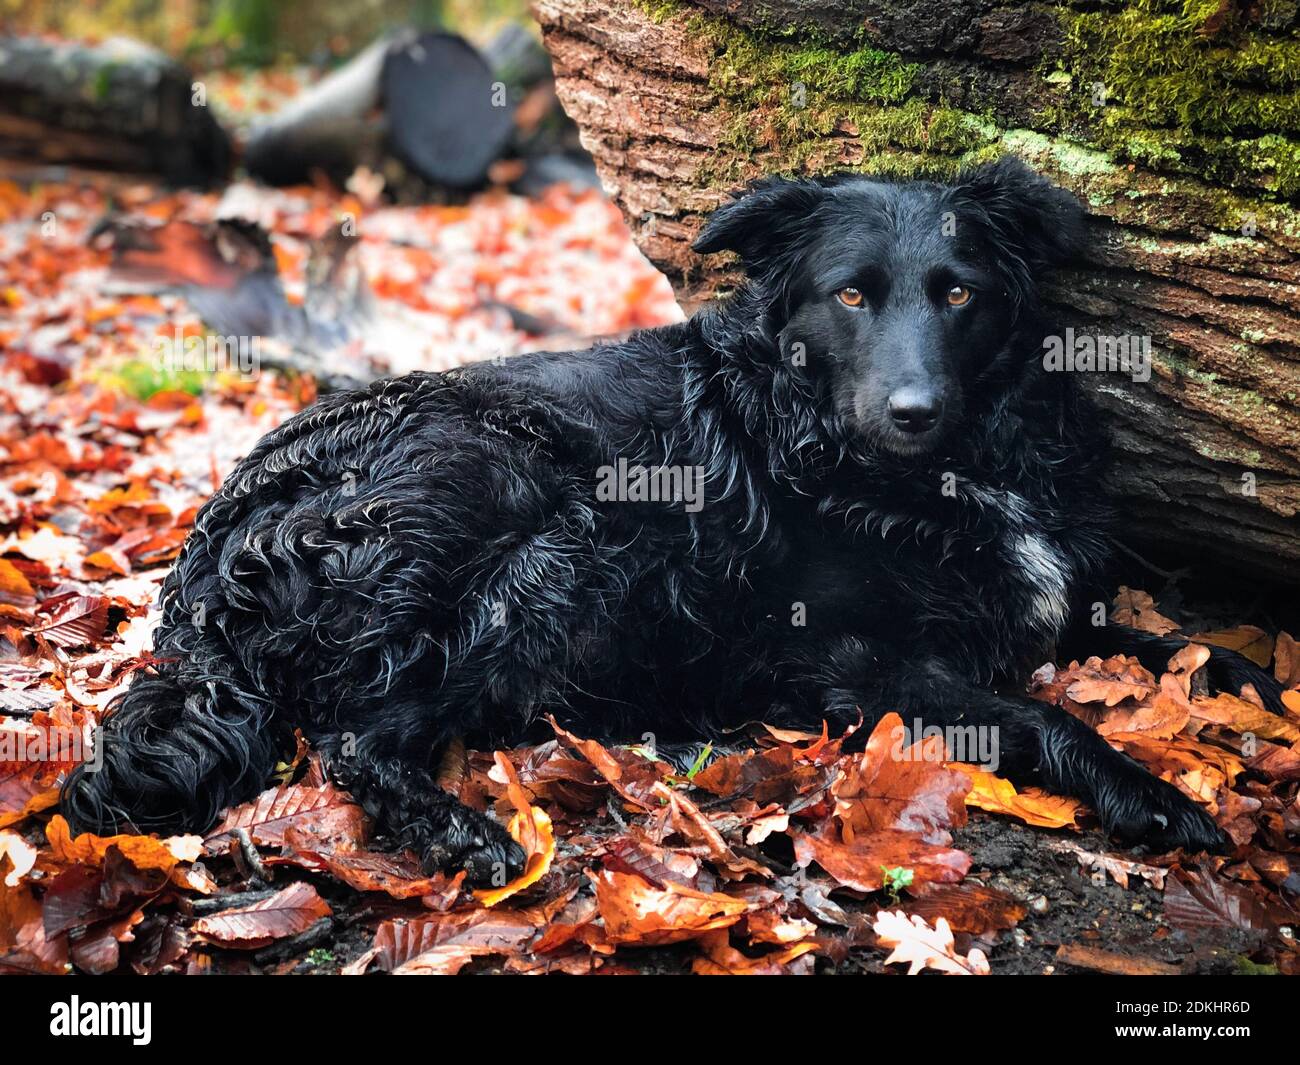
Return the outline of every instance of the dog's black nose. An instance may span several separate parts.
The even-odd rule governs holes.
[[[891,418],[897,427],[905,432],[920,433],[932,429],[938,422],[942,404],[936,394],[920,388],[904,388],[891,395],[888,402],[888,408]]]

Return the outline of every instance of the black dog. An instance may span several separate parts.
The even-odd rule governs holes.
[[[1103,445],[1068,375],[1044,371],[1039,273],[1076,255],[1085,230],[1076,201],[1007,159],[965,175],[952,187],[859,178],[763,182],[712,217],[695,248],[739,253],[750,280],[737,295],[683,324],[643,332],[620,344],[395,379],[327,398],[264,438],[205,507],[165,588],[156,673],[138,678],[107,722],[103,770],[71,775],[62,806],[78,828],[205,829],[225,806],[257,793],[298,725],[367,808],[436,866],[466,866],[477,879],[517,870],[523,855],[498,824],[438,790],[429,769],[440,744],[459,734],[487,744],[517,740],[547,711],[589,736],[700,736],[759,716],[814,728],[902,711],[905,721],[996,727],[1003,772],[1088,801],[1116,836],[1161,847],[1216,848],[1223,838],[1209,816],[1065,712],[1022,697],[1024,673],[1074,630],[1084,653],[1134,652],[1158,670],[1182,643],[1086,622],[1107,557],[1106,512],[1097,487]],[[1242,658],[1215,651],[1210,676],[1222,687],[1250,681],[1276,705],[1278,686]]]

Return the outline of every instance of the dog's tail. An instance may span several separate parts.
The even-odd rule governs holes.
[[[174,671],[138,675],[126,692],[113,701],[97,737],[95,756],[72,771],[61,789],[61,809],[74,831],[107,834],[128,826],[146,832],[202,831],[211,826],[223,808],[252,797],[272,773],[280,750],[279,738],[268,725],[264,708],[211,679],[191,683]]]

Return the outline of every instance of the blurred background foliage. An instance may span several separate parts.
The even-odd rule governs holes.
[[[405,25],[450,28],[480,43],[508,21],[529,22],[527,0],[350,0],[344,4],[317,0],[0,0],[0,28],[14,33],[52,33],[62,37],[90,40],[131,35],[200,66],[251,65],[303,62],[319,63],[355,52],[382,30]]]

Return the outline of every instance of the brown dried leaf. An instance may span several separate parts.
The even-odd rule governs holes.
[[[835,814],[842,825],[845,842],[851,842],[857,834],[893,829],[916,834],[928,842],[945,846],[951,839],[949,829],[966,823],[965,797],[972,787],[966,775],[944,765],[945,753],[942,737],[934,735],[905,748],[907,732],[898,714],[885,714],[873,731],[861,756],[845,759],[831,790],[836,801]]]
[[[378,927],[373,948],[344,969],[347,974],[360,974],[372,966],[397,975],[420,974],[453,975],[476,956],[501,954],[517,954],[534,933],[535,926],[519,913],[506,910],[480,909],[438,915],[407,921],[385,921]]]
[[[1197,634],[1189,637],[1192,641],[1220,646],[1240,653],[1262,668],[1267,668],[1273,656],[1273,638],[1265,631],[1255,626],[1244,625],[1229,629]]]
[[[704,934],[699,941],[704,955],[693,962],[692,971],[697,975],[729,976],[734,975],[789,975],[793,972],[792,965],[799,959],[817,950],[819,945],[814,942],[802,942],[755,957],[748,956],[731,946],[726,929]],[[796,969],[801,973],[812,974],[811,958]]]
[[[707,932],[735,924],[751,907],[746,901],[724,894],[699,892],[668,882],[662,888],[653,886],[638,876],[605,869],[597,873],[587,873],[595,886],[597,904],[605,926],[605,936],[609,942],[624,945],[653,946],[693,939]]]
[[[971,857],[964,852],[928,842],[919,834],[891,829],[876,829],[858,834],[851,843],[836,841],[831,833],[797,832],[793,834],[796,863],[805,867],[813,860],[843,887],[865,893],[874,892],[884,887],[884,869],[906,868],[912,871],[914,887],[930,883],[957,883],[965,876],[971,866]]]
[[[1176,631],[1180,628],[1177,623],[1159,613],[1152,598],[1148,593],[1121,586],[1114,600],[1114,608],[1110,616],[1111,622],[1162,636]]]
[[[1275,655],[1274,668],[1275,677],[1284,689],[1300,688],[1300,645],[1285,631],[1278,634],[1274,650]]]
[[[229,810],[223,821],[204,841],[211,849],[237,828],[245,828],[255,843],[268,847],[284,846],[286,829],[292,828],[316,837],[318,850],[360,849],[366,838],[368,821],[362,809],[347,792],[326,783],[320,786],[286,785],[263,792],[258,798]]]
[[[1291,745],[1300,740],[1300,726],[1229,693],[1224,692],[1213,697],[1197,696],[1192,699],[1192,717],[1228,726],[1240,734],[1251,733],[1268,740],[1278,741]]]
[[[302,933],[320,919],[332,915],[332,910],[311,884],[299,880],[270,897],[243,907],[228,910],[195,920],[192,931],[210,942],[234,949],[258,949],[277,940]]]
[[[954,931],[967,933],[976,937],[1016,927],[1027,911],[1014,897],[1000,890],[972,882],[960,884],[933,886],[908,903],[907,910],[910,915],[919,916],[932,923],[942,916]]]

